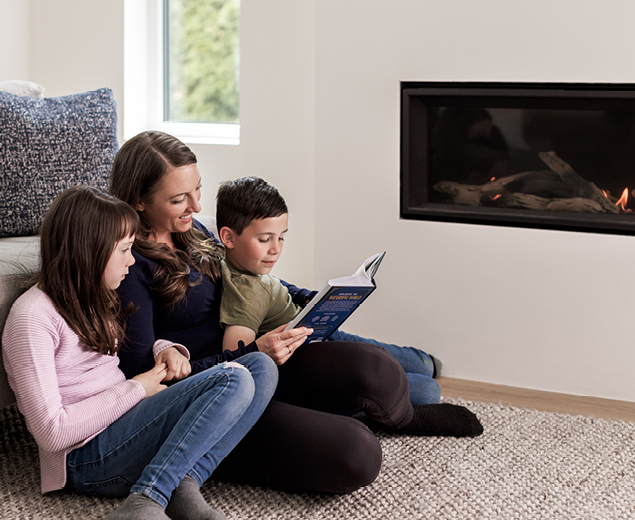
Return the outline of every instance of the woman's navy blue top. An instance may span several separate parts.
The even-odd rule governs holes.
[[[133,254],[136,261],[118,289],[124,310],[131,303],[138,309],[128,317],[126,323],[126,337],[123,345],[118,354],[122,371],[129,378],[149,370],[154,366],[153,345],[156,339],[164,339],[184,345],[190,351],[190,361],[193,374],[224,361],[232,360],[245,354],[257,350],[255,342],[241,346],[235,351],[222,351],[223,329],[220,325],[219,314],[221,292],[220,280],[216,285],[208,276],[203,275],[201,282],[188,288],[185,297],[172,307],[166,307],[153,287],[153,277],[157,264],[133,250]],[[316,292],[299,288],[282,281],[287,287],[294,301],[303,306]],[[199,280],[202,275],[193,267],[189,276],[192,282]],[[214,239],[218,239],[196,220],[194,225]]]

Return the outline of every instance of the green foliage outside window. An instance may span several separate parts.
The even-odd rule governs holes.
[[[168,36],[169,47],[166,70],[167,77],[166,108],[165,120],[174,122],[239,123],[239,34],[240,0],[164,0],[167,6]]]

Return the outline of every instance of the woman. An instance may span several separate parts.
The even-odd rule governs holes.
[[[222,330],[219,323],[220,269],[221,248],[216,240],[192,216],[200,210],[201,179],[194,153],[176,138],[160,132],[144,132],[127,141],[121,148],[114,160],[110,182],[111,193],[127,202],[139,212],[141,227],[133,251],[137,264],[120,287],[123,305],[131,303],[138,309],[127,321],[126,348],[121,351],[122,369],[130,377],[155,364],[151,346],[157,338],[164,338],[187,347],[190,353],[189,363],[174,347],[160,360],[167,362],[170,371],[167,379],[183,377],[225,360],[256,351],[266,352],[279,366],[279,385],[275,395],[260,420],[215,475],[237,482],[271,486],[288,490],[306,490],[345,493],[371,483],[380,471],[381,450],[378,440],[365,425],[346,415],[360,409],[376,424],[393,431],[422,435],[474,436],[482,433],[482,427],[474,415],[465,408],[447,404],[414,406],[409,402],[407,378],[399,363],[382,347],[362,343],[332,341],[302,345],[309,331],[301,328],[283,332],[283,326],[234,351],[222,351]],[[311,292],[288,286],[295,300],[304,301]]]
[[[69,189],[55,200],[44,219],[41,230],[41,265],[36,284],[15,302],[8,316],[2,339],[4,364],[19,407],[39,447],[42,489],[44,493],[64,488],[91,496],[128,497],[112,514],[111,519],[225,519],[223,514],[209,507],[198,489],[257,420],[273,394],[277,381],[277,368],[269,357],[256,351],[237,362],[221,364],[166,388],[167,364],[161,363],[127,381],[119,366],[118,349],[124,333],[117,289],[135,260],[130,251],[139,225],[137,213],[127,204],[92,187],[82,186]],[[153,346],[157,352],[173,344],[160,339]]]

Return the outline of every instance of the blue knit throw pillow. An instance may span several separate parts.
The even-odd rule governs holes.
[[[0,237],[32,235],[38,232],[43,216],[56,196],[69,187],[80,184],[86,184],[107,189],[111,165],[118,148],[116,132],[116,106],[111,89],[100,89],[95,91],[61,97],[37,99],[0,92]]]

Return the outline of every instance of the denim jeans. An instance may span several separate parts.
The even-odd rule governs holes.
[[[81,493],[95,496],[122,497],[134,492],[148,496],[166,508],[173,491],[185,476],[189,475],[202,485],[222,460],[248,432],[267,406],[276,388],[278,375],[277,367],[267,355],[258,352],[245,355],[234,362],[223,363],[178,382],[139,403],[85,445],[70,452],[67,458],[67,485]]]
[[[414,347],[405,347],[381,342],[346,333],[338,330],[328,338],[332,341],[347,341],[368,343],[380,346],[387,350],[399,363],[407,374],[410,401],[413,406],[425,404],[437,404],[440,400],[440,389],[438,384],[432,377],[434,366],[430,356],[426,353]]]

